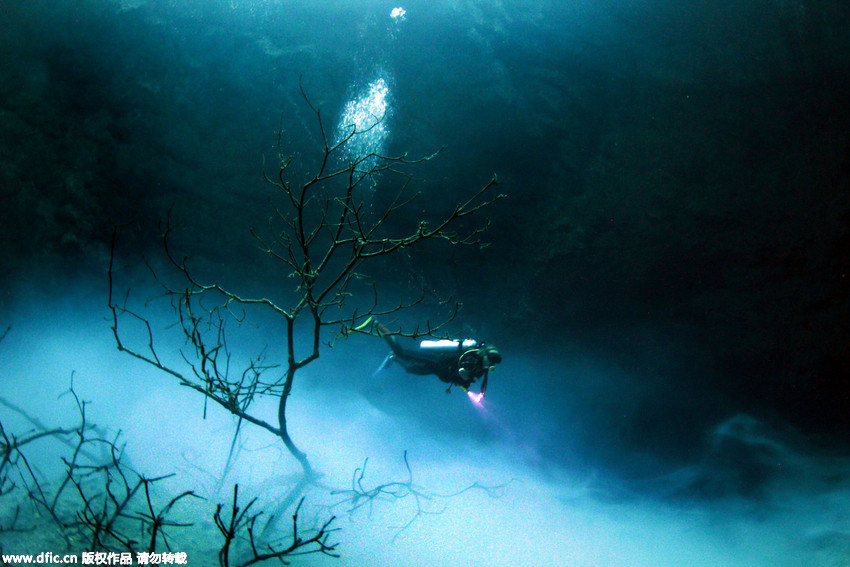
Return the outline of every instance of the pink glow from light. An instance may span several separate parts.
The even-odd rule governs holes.
[[[484,396],[484,392],[476,394],[471,391],[467,391],[467,394],[474,404],[481,406],[481,401]]]

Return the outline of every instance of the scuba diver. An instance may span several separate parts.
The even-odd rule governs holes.
[[[378,371],[382,370],[392,360],[401,365],[408,373],[418,375],[436,375],[440,380],[449,384],[447,393],[451,391],[452,385],[457,385],[467,392],[473,383],[482,378],[480,393],[474,396],[477,402],[483,397],[487,389],[489,373],[495,370],[495,364],[500,363],[502,358],[496,347],[472,339],[458,340],[449,339],[421,341],[418,348],[406,348],[399,344],[398,337],[391,334],[387,328],[382,325],[377,325],[377,334],[386,340],[392,350]]]

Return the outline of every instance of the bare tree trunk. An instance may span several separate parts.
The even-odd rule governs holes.
[[[306,454],[291,439],[287,421],[287,405],[296,373],[319,357],[323,328],[336,327],[339,337],[354,333],[373,334],[377,318],[398,312],[423,301],[424,296],[409,302],[392,303],[385,307],[376,288],[359,270],[373,259],[402,251],[426,240],[440,240],[449,245],[481,245],[479,238],[488,225],[455,231],[462,218],[473,215],[505,196],[491,191],[497,184],[496,177],[451,210],[428,221],[423,218],[399,234],[388,234],[391,223],[386,221],[419,197],[409,189],[414,177],[407,169],[435,158],[436,154],[417,159],[370,154],[348,159],[344,166],[334,167],[349,141],[359,132],[354,128],[340,140],[332,143],[326,136],[319,109],[303,96],[315,114],[324,146],[318,170],[298,180],[290,169],[292,158],[280,153],[277,174],[272,178],[264,171],[264,179],[279,191],[282,204],[273,209],[268,238],[253,232],[263,252],[282,269],[281,285],[293,280],[298,285],[288,307],[271,299],[244,297],[216,283],[203,283],[187,265],[187,258],[178,259],[169,247],[170,224],[166,224],[162,237],[166,256],[186,287],[174,287],[157,273],[153,275],[171,299],[187,347],[173,345],[186,365],[167,364],[160,356],[150,319],[127,306],[127,297],[119,306],[114,295],[115,230],[108,274],[112,328],[118,349],[176,378],[180,384],[198,392],[236,416],[277,436],[299,463],[308,483],[316,478]],[[225,323],[241,324],[247,309],[267,309],[286,320],[286,359],[284,376],[265,378],[280,365],[265,363],[262,354],[251,359],[250,364],[239,375],[231,369]],[[373,211],[356,188],[362,181],[377,179],[397,196],[382,211]],[[250,409],[255,397],[278,397],[277,427],[251,413]],[[147,344],[126,344],[118,327],[121,318],[141,324],[147,336]],[[308,321],[312,344],[305,357],[296,356],[295,320]],[[458,304],[442,322],[401,334],[410,337],[433,335],[454,318]],[[371,300],[365,309],[348,308],[347,300],[358,294]]]

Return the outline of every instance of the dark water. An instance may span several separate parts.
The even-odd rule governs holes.
[[[495,500],[478,489],[436,502],[393,540],[418,509],[409,499],[342,516],[338,565],[846,565],[849,561],[847,440],[850,433],[850,179],[848,137],[850,130],[850,8],[831,1],[671,2],[411,2],[393,18],[393,4],[377,2],[0,1],[0,278],[2,282],[2,396],[52,427],[78,419],[68,396],[56,399],[70,384],[88,401],[93,422],[123,432],[134,468],[153,474],[178,473],[171,490],[197,489],[213,503],[226,501],[233,481],[260,496],[270,510],[292,485],[298,465],[267,432],[246,430],[236,467],[218,487],[235,424],[217,409],[202,419],[203,401],[165,375],[116,352],[105,303],[112,227],[118,225],[118,286],[140,305],[159,294],[143,265],[164,266],[156,222],[171,215],[175,246],[205,275],[250,295],[286,293],[295,283],[257,250],[249,228],[265,226],[279,195],[260,175],[276,160],[278,133],[297,173],[308,174],[321,156],[321,137],[298,83],[320,111],[330,141],[353,121],[369,131],[351,141],[349,158],[368,152],[418,157],[445,147],[438,157],[414,169],[420,198],[387,226],[399,230],[445,214],[497,174],[506,197],[477,217],[490,220],[486,248],[433,244],[403,253],[366,271],[394,302],[425,288],[429,306],[450,297],[464,304],[451,332],[493,341],[504,355],[481,409],[433,378],[408,376],[396,367],[372,376],[386,353],[380,340],[358,336],[340,341],[298,377],[290,406],[290,431],[331,487],[349,487],[352,472],[368,457],[375,484],[407,477],[402,455],[407,451],[418,483],[435,494],[452,494],[472,484],[510,486]],[[284,356],[285,325],[264,315],[246,323],[232,340],[239,360],[264,352],[276,363]],[[216,560],[210,508],[180,511],[207,531],[184,536],[178,545],[200,564]],[[395,196],[385,176],[363,184],[365,205],[379,211]],[[53,543],[28,535],[0,534],[4,549],[36,554]],[[146,308],[155,329],[169,337],[168,303],[157,299]],[[61,469],[62,446],[33,448],[46,471]],[[324,488],[306,494],[319,520],[335,500]],[[5,429],[22,433],[33,426],[5,406],[0,411]],[[398,322],[413,323],[435,315],[424,306]],[[0,499],[8,517],[16,503],[14,491]],[[179,336],[166,356],[180,366]],[[256,411],[274,421],[271,401]]]

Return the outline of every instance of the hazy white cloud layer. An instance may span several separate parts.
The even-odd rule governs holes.
[[[312,556],[296,559],[301,564],[358,565],[648,565],[843,565],[848,559],[848,485],[845,479],[846,463],[803,455],[744,415],[717,427],[715,438],[732,436],[752,452],[782,460],[771,465],[787,470],[763,485],[757,497],[663,498],[659,489],[692,486],[695,479],[725,472],[706,467],[675,471],[659,470],[659,478],[627,482],[586,465],[568,466],[539,457],[533,448],[534,429],[570,447],[570,431],[539,421],[533,412],[526,414],[522,436],[506,433],[512,426],[501,421],[498,406],[527,404],[527,400],[498,398],[482,414],[457,392],[447,397],[437,382],[423,379],[411,386],[411,378],[395,371],[372,377],[367,370],[380,364],[381,344],[340,344],[301,376],[291,400],[290,431],[323,475],[320,486],[307,489],[302,522],[321,521],[335,513],[340,559]],[[215,560],[217,538],[211,519],[214,503],[228,501],[234,481],[240,484],[243,497],[258,496],[258,505],[272,513],[294,483],[298,465],[267,433],[247,427],[239,440],[238,460],[222,485],[217,487],[234,432],[234,421],[212,406],[203,421],[203,399],[168,378],[116,352],[100,295],[71,293],[61,300],[37,296],[7,315],[13,328],[0,346],[3,397],[49,425],[75,424],[76,417],[70,396],[59,396],[72,382],[80,397],[89,401],[88,419],[123,435],[130,464],[149,475],[178,473],[167,485],[170,491],[194,490],[207,499],[182,506],[175,518],[194,521],[195,527],[174,531],[173,546],[188,552],[196,565]],[[369,458],[362,484],[367,490],[385,482],[406,482],[405,450],[422,500],[382,498],[349,514],[344,495],[329,492],[349,489],[356,470]],[[46,535],[4,534],[5,551],[37,552],[30,545],[47,545]],[[60,447],[46,442],[32,458],[45,471],[58,471]],[[396,411],[379,390],[397,397],[398,406],[450,407],[446,414]],[[464,434],[457,421],[432,422],[463,411],[476,428],[492,435]],[[0,412],[6,430],[22,432],[31,427],[6,406]],[[498,375],[505,383],[529,380],[516,370]],[[271,402],[257,411],[271,420],[275,409]],[[14,501],[5,497],[2,514],[10,515]],[[256,347],[268,340],[258,332]]]
[[[169,519],[194,525],[168,529],[170,548],[188,553],[191,565],[216,565],[221,542],[213,517],[217,504],[229,505],[237,482],[242,510],[253,497],[265,540],[278,532],[285,543],[299,497],[302,536],[332,517],[338,559],[317,555],[293,558],[296,565],[378,566],[850,566],[850,420],[847,413],[850,207],[847,160],[848,12],[829,0],[743,2],[587,0],[412,0],[401,4],[370,0],[53,0],[0,2],[0,334],[0,421],[9,440],[40,427],[75,427],[80,419],[70,385],[85,405],[91,432],[126,448],[123,461],[145,476],[175,475],[155,485],[158,504],[188,489],[202,498],[180,500]],[[491,376],[483,408],[434,378],[407,375],[396,365],[376,373],[387,353],[384,341],[359,335],[340,339],[298,374],[288,406],[289,432],[321,476],[315,486],[299,486],[299,464],[269,432],[247,425],[235,439],[235,419],[171,377],[117,350],[110,328],[106,276],[113,226],[118,225],[116,302],[131,286],[130,304],[150,318],[161,360],[188,371],[179,353],[184,344],[167,302],[158,298],[142,256],[165,278],[157,219],[170,218],[174,252],[188,255],[192,271],[250,295],[283,296],[296,285],[287,266],[259,250],[249,228],[264,238],[289,221],[283,187],[310,186],[327,159],[337,164],[379,153],[415,161],[444,147],[438,158],[396,165],[403,177],[372,173],[355,198],[361,219],[381,217],[377,238],[431,228],[496,174],[506,198],[459,221],[472,232],[480,219],[487,247],[424,244],[362,266],[391,307],[424,294],[426,301],[392,321],[409,329],[439,316],[427,303],[465,304],[451,330],[496,343],[505,360]],[[24,447],[28,469],[0,481],[0,546],[4,552],[81,551],[85,542],[67,541],[25,497],[36,475],[48,492],[61,485],[70,448],[50,436]],[[272,317],[251,318],[227,338],[234,370],[263,351],[268,364],[284,362],[285,325]],[[146,328],[124,316],[122,334],[131,348],[146,351]],[[254,405],[256,416],[276,425],[275,399]],[[281,185],[264,183],[262,172],[274,178],[279,151],[285,166]],[[350,296],[346,307],[373,301],[369,285]],[[351,487],[368,492],[385,487],[383,498],[352,500]],[[349,150],[322,150],[352,133]],[[85,463],[100,466],[109,455],[92,454]]]

